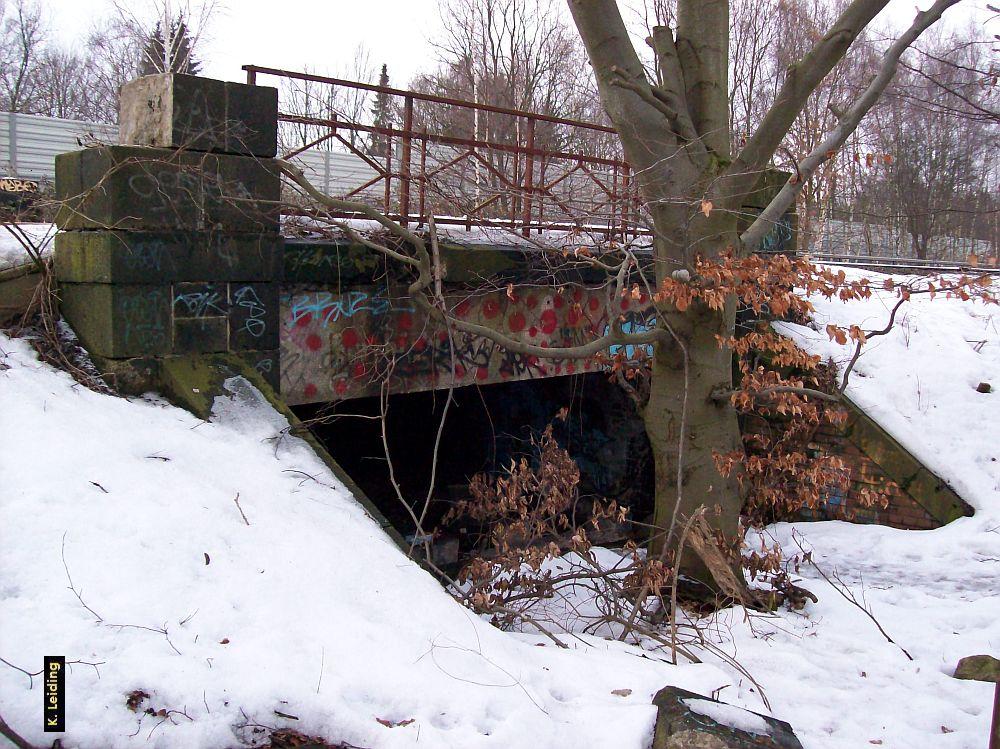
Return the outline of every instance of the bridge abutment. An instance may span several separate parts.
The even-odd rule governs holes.
[[[278,297],[282,268],[282,240],[279,233],[280,176],[273,159],[276,153],[277,90],[175,74],[160,74],[137,79],[123,86],[121,102],[121,145],[88,148],[60,155],[56,160],[56,191],[60,204],[54,264],[63,314],[100,367],[126,393],[162,388],[164,363],[172,359],[225,353],[239,356],[277,389],[280,382]]]

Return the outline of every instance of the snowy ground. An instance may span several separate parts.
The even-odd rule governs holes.
[[[269,407],[252,401],[228,407],[214,424],[162,403],[102,396],[74,385],[68,376],[39,363],[24,341],[0,338],[0,419],[6,439],[0,451],[0,570],[0,658],[29,671],[38,671],[44,654],[101,663],[97,668],[76,664],[68,678],[68,747],[165,747],[219,749],[236,744],[232,726],[251,720],[271,726],[285,726],[366,747],[428,746],[433,747],[644,747],[656,715],[649,701],[656,690],[671,682],[705,695],[733,680],[715,665],[669,666],[616,643],[578,639],[562,651],[533,636],[502,634],[461,607],[388,541],[315,456],[297,440],[271,440],[284,423]],[[30,739],[42,744],[40,683],[0,663],[0,714]],[[150,706],[187,712],[166,722],[127,711],[124,696],[137,688],[151,694]],[[104,620],[99,623],[68,588],[67,570],[87,606]],[[414,721],[405,726],[385,727],[379,721]],[[274,710],[300,718],[280,719]],[[626,698],[611,692],[632,689]]]
[[[30,257],[24,250],[23,246],[6,228],[0,227],[0,271],[4,270],[31,262]],[[51,254],[53,247],[53,240],[56,230],[54,224],[42,223],[23,223],[18,225],[42,251],[43,255]]]
[[[497,632],[458,606],[427,576],[392,547],[319,461],[295,440],[271,440],[283,424],[273,411],[243,393],[208,424],[161,402],[110,398],[86,390],[39,362],[23,341],[0,338],[0,477],[0,657],[31,672],[40,669],[42,656],[59,654],[100,666],[75,665],[68,678],[70,747],[222,747],[235,745],[234,726],[250,720],[372,747],[646,747],[655,715],[648,701],[657,689],[671,683],[766,713],[753,686],[721,662],[674,667],[602,639],[570,639],[572,651],[560,651],[535,636]],[[863,747],[982,749],[986,744],[993,688],[950,677],[959,657],[1000,650],[1000,311],[941,298],[913,301],[896,332],[869,345],[850,394],[973,504],[978,513],[936,531],[912,532],[834,522],[776,526],[770,532],[792,552],[798,535],[824,569],[837,571],[913,661],[811,569],[802,568],[803,584],[821,599],[806,610],[747,620],[739,608],[722,613],[713,629],[716,640],[738,658],[765,690],[775,716],[790,721],[807,749]],[[29,738],[42,744],[40,682],[0,663],[0,714]],[[817,330],[829,319],[880,328],[887,315],[884,301],[818,304]],[[152,707],[183,711],[165,721],[126,710],[125,693],[147,690]],[[788,330],[812,350],[845,359],[847,352],[806,327]],[[104,620],[99,623],[70,590],[67,573],[84,602]],[[996,388],[991,395],[974,392],[984,379]]]

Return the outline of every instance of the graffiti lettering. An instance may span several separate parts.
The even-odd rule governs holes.
[[[367,312],[374,316],[381,316],[391,311],[412,312],[416,309],[409,305],[401,305],[395,300],[390,299],[384,292],[369,293],[365,291],[352,291],[344,295],[335,296],[332,292],[316,292],[298,295],[292,302],[290,310],[290,324],[294,326],[307,316],[320,321],[323,327],[343,319],[351,318],[360,313]]]
[[[15,193],[24,192],[31,193],[35,193],[39,192],[39,184],[34,181],[10,177],[0,178],[0,191]]]
[[[253,337],[260,337],[266,330],[266,308],[252,286],[245,286],[236,290],[233,294],[233,301],[236,306],[247,309],[247,317],[242,328]]]
[[[226,314],[225,299],[216,291],[206,291],[175,295],[174,302],[175,314],[179,314],[176,307],[181,306],[181,311],[186,313],[178,316],[193,317],[223,316]]]

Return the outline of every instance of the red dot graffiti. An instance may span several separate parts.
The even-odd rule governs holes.
[[[394,356],[393,379],[402,390],[419,390],[442,386],[453,380],[460,384],[496,382],[601,371],[600,362],[523,355],[508,351],[500,344],[455,328],[451,335],[438,324],[429,321],[402,297],[392,297],[393,302],[358,302],[362,294],[377,295],[359,290],[330,295],[334,302],[292,314],[281,348],[293,347],[307,356],[282,359],[290,364],[282,377],[298,383],[298,393],[306,400],[368,396],[378,391],[382,357]],[[560,290],[525,286],[500,289],[480,296],[452,298],[448,304],[455,319],[473,321],[543,348],[572,347],[601,336],[607,328],[606,310],[608,302],[606,290],[568,284]],[[641,326],[653,314],[646,294],[617,299],[630,325]]]
[[[542,332],[550,336],[556,329],[558,323],[555,311],[551,309],[546,309],[540,317],[541,327]]]

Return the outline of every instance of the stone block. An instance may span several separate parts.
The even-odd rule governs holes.
[[[88,351],[102,357],[119,359],[142,356],[152,356],[170,353],[172,344],[171,317],[171,295],[169,286],[151,286],[116,284],[63,284],[60,288],[60,306],[63,316],[73,328]]]
[[[127,283],[169,283],[177,281],[281,281],[282,239],[274,234],[248,235],[234,235],[210,232],[134,232],[90,231],[86,232],[62,232],[56,235],[54,261],[56,277],[62,282]]]
[[[274,157],[277,151],[278,89],[271,87],[251,86],[234,82],[226,82],[227,123],[227,150],[236,153],[244,153],[266,158]]]
[[[55,220],[60,229],[203,231],[274,233],[278,230],[280,178],[274,162],[245,156],[204,154],[127,146],[108,146],[60,154],[56,158],[56,196],[62,203]]]
[[[158,389],[160,380],[160,368],[162,359],[155,357],[141,357],[121,359],[111,359],[88,352],[95,366],[107,384],[123,395],[141,395]]]
[[[217,317],[225,318],[229,311],[228,285],[224,283],[183,282],[174,284],[173,289],[173,318],[195,318],[199,319]]]
[[[277,89],[215,80],[195,76],[172,73],[162,73],[137,78],[125,84],[121,91],[120,122],[120,140],[123,144],[258,156],[267,158],[275,156],[277,139]]]
[[[789,723],[724,703],[675,687],[666,687],[655,695],[653,702],[658,709],[651,749],[803,749]]]
[[[234,355],[242,359],[277,393],[280,388],[280,361],[278,349],[268,351],[242,351],[234,352]]]
[[[230,326],[230,349],[234,351],[247,350],[265,350],[276,349],[279,344],[279,283],[261,283],[239,284],[230,284],[229,296],[230,302],[229,322]]]
[[[228,320],[224,317],[203,317],[201,318],[175,318],[173,326],[173,350],[175,354],[221,353],[228,350]]]

